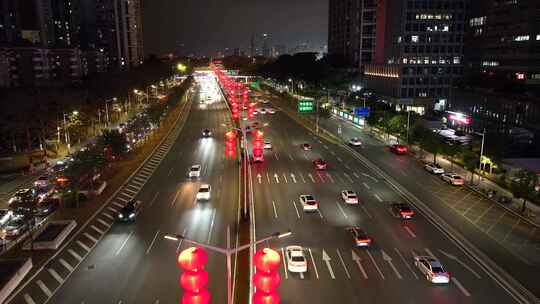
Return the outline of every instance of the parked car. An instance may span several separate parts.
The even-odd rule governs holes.
[[[23,217],[18,217],[11,220],[6,224],[3,226],[3,230],[4,234],[8,237],[15,237],[23,233],[27,230],[28,230],[28,225],[27,221],[25,221]]]
[[[399,155],[403,155],[407,153],[408,152],[408,148],[406,146],[398,144],[393,144],[395,145],[390,146],[390,151],[394,153],[395,154]]]
[[[444,172],[444,168],[442,168],[439,164],[433,163],[429,163],[424,166],[424,168],[425,170],[433,174],[443,174]]]
[[[459,175],[455,173],[443,173],[441,176],[442,180],[452,185],[459,186],[464,185],[464,178]]]

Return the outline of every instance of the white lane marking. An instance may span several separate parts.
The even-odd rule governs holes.
[[[326,149],[328,149],[330,148],[326,145],[324,145],[322,146]]]
[[[364,176],[369,178],[373,180],[375,182],[377,182],[377,179],[365,173],[362,173],[363,176],[364,174]]]
[[[274,213],[274,217],[277,218],[278,218],[278,216],[276,206],[274,201],[272,201],[273,209]]]
[[[337,154],[333,151],[330,151],[331,154],[335,156]]]
[[[373,216],[371,214],[364,205],[365,204],[360,204],[360,206],[369,218],[373,218]]]
[[[285,279],[288,279],[288,273],[287,268],[286,261],[285,261],[287,258],[284,251],[283,246],[281,249],[283,259],[281,260],[283,260],[283,264],[284,270]]]
[[[414,232],[407,226],[403,226],[404,229],[412,238],[416,238],[416,236]]]
[[[322,251],[322,259],[324,263],[325,263],[327,267],[329,272],[332,279],[335,279],[335,276],[330,262],[331,260],[330,256],[328,255],[324,249]]]
[[[290,175],[293,182],[293,183],[297,183],[295,175],[292,173]]]
[[[277,184],[279,184],[279,177],[277,173],[274,173],[274,177],[276,181]]]
[[[383,202],[383,201],[379,196],[378,194],[374,194],[374,196],[379,202]]]
[[[82,261],[82,257],[72,249],[68,249],[68,251],[73,257],[79,261]]]
[[[89,226],[94,230],[100,234],[102,234],[105,232],[94,225]]]
[[[306,181],[302,173],[300,173],[300,176],[303,182],[306,183]]]
[[[402,261],[411,273],[412,273],[415,278],[415,279],[419,279],[418,275],[415,272],[406,260],[400,251],[396,248],[394,248],[394,249]]]
[[[101,214],[108,218],[112,220],[114,220],[114,218],[111,214],[107,212],[104,212]]]
[[[285,183],[288,183],[288,181],[285,173],[283,173],[283,178],[284,176]]]
[[[37,280],[36,283],[43,292],[47,297],[48,298],[52,297],[52,293],[48,287],[46,286],[42,280]]]
[[[351,277],[349,272],[347,268],[340,252],[339,249],[336,249],[338,256],[345,271],[348,278],[350,279]]]
[[[100,218],[98,218],[97,221],[108,228],[112,225],[108,223]]]
[[[270,179],[269,174],[270,173],[266,172],[266,175],[267,179],[269,185],[270,183]]]
[[[69,272],[72,272],[74,269],[69,263],[62,258],[60,258],[59,261],[59,263],[63,265]]]
[[[118,207],[122,208],[125,206],[117,202],[113,202],[112,204]]]
[[[478,224],[476,223],[487,214],[495,205],[496,204],[490,204],[490,207],[485,209],[479,217],[473,221],[474,224]]]
[[[319,208],[317,208],[317,211],[321,219],[322,217],[323,219],[323,216]]]
[[[430,256],[438,260],[440,260],[439,258],[434,255],[432,251],[428,248],[424,248],[424,251]]]
[[[148,255],[153,247],[154,244],[160,232],[160,230],[158,229],[155,234],[153,239],[145,253],[147,255]]]
[[[134,233],[134,231],[131,231],[129,234],[118,249],[117,250],[115,253],[115,256],[118,255],[127,243],[128,241]]]
[[[502,242],[505,242],[506,240],[509,236],[514,230],[517,225],[521,222],[521,218],[519,218],[514,224],[502,240]]]
[[[315,273],[317,279],[319,279],[319,276],[316,264],[315,263],[315,262],[312,252],[310,248],[308,248],[308,250],[310,254],[311,259]]]
[[[490,232],[499,222],[506,214],[506,212],[503,212],[499,218],[484,232],[487,232],[485,233],[489,235]]]
[[[86,232],[84,232],[83,235],[87,237],[89,239],[95,243],[97,242],[97,239],[88,233]]]
[[[380,275],[382,279],[385,279],[385,277],[380,268],[373,257],[370,251],[366,251],[366,252],[368,255],[370,259],[374,265],[376,269]]]
[[[337,157],[338,162],[343,162],[343,160],[339,157]]]
[[[392,270],[393,270],[395,274],[398,278],[398,279],[402,279],[402,277],[401,275],[393,263],[393,259],[383,250],[381,250],[381,252],[383,260],[387,262]]]
[[[451,279],[452,281],[460,290],[466,297],[470,297],[471,295],[467,289],[456,279],[458,278],[452,277]]]
[[[296,205],[295,201],[294,200],[292,201],[294,208],[295,208],[298,219],[300,219],[300,214]]]
[[[210,243],[212,235],[214,225],[216,216],[216,209],[214,209],[212,213],[212,217],[210,226],[207,239],[207,243]]]
[[[355,172],[353,172],[353,174],[356,178],[360,178],[360,176]]]
[[[332,176],[330,175],[332,174],[326,173],[327,178],[330,179],[331,183],[335,183],[335,182]]]
[[[308,176],[311,180],[314,184],[315,182],[315,181],[311,173],[309,173]]]
[[[455,261],[463,267],[472,273],[477,279],[481,279],[481,278],[480,274],[475,271],[475,270],[460,259],[458,257],[439,249],[439,252],[449,258]]]
[[[179,239],[181,240],[179,241],[176,249],[176,253],[179,253],[180,252],[180,248],[183,242],[183,239]],[[187,228],[184,228],[182,235],[185,236],[186,236]]]
[[[293,156],[289,153],[288,155],[291,161],[295,161],[294,160]]]
[[[366,272],[361,262],[362,260],[354,250],[353,248],[352,250],[352,259],[357,265],[362,274],[363,274],[364,278],[364,279],[368,279],[367,273]]]
[[[365,188],[369,190],[370,188],[370,187],[367,183],[363,182],[362,184],[363,184]]]
[[[89,250],[90,252],[90,248],[85,244],[78,240],[75,242],[82,248],[88,252]]]
[[[354,180],[346,173],[344,173],[344,176],[352,183],[354,183]]]
[[[32,298],[28,293],[26,293],[23,295],[24,301],[25,299],[26,304],[36,304],[34,300]]]
[[[64,280],[53,268],[48,268],[47,270],[52,277],[59,283],[61,284],[65,281]]]
[[[351,167],[349,165],[345,164],[344,166],[346,169],[351,170]]]
[[[156,193],[152,199],[149,203],[149,206],[153,206],[154,203],[158,197],[160,193],[159,191],[157,192]]]
[[[274,153],[275,158],[278,162],[279,160],[279,158],[277,153]]]
[[[338,208],[346,220],[347,218],[348,220],[348,217],[346,213],[345,213],[343,209],[339,203],[339,202],[336,201],[336,204]]]
[[[180,194],[180,191],[177,191],[175,194],[175,195],[172,201],[171,202],[171,206],[172,206],[174,205],[176,200]]]

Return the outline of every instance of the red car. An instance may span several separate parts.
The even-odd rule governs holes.
[[[398,144],[393,144],[395,145],[390,146],[390,151],[396,154],[401,155],[406,154],[408,152],[408,148],[406,146]]]
[[[314,165],[316,170],[326,170],[327,168],[327,164],[324,160],[320,159],[317,159],[313,161]]]

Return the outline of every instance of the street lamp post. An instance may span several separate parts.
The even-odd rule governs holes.
[[[479,167],[480,174],[479,175],[479,182],[481,181],[483,169],[482,168],[482,159],[484,154],[484,150],[485,134],[485,129],[484,127],[482,134],[481,133],[482,137],[481,148],[480,154]]]
[[[68,127],[67,129],[66,113],[63,113],[64,130],[64,134],[65,140],[67,146],[68,152],[70,152],[71,146],[69,138]]]
[[[227,260],[227,303],[232,304],[233,300],[232,293],[233,293],[232,286],[232,255],[256,245],[275,239],[286,237],[291,235],[292,233],[290,230],[284,233],[276,232],[266,237],[247,244],[242,245],[235,248],[231,247],[230,232],[230,227],[227,227],[227,247],[225,248],[220,247],[198,242],[187,238],[185,236],[177,234],[168,234],[164,236],[164,239],[175,241],[179,242],[183,240],[196,246],[199,246],[214,252],[220,253],[225,255]]]
[[[294,96],[294,80],[291,78],[288,79],[288,80],[291,84],[291,91]]]

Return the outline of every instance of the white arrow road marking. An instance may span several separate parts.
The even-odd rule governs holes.
[[[303,182],[306,183],[306,181],[302,173],[300,173],[300,176]]]
[[[351,277],[349,272],[345,264],[341,254],[339,250],[340,249],[336,249],[338,256],[343,267],[348,278],[350,279]]]
[[[134,231],[131,231],[129,235],[126,238],[119,248],[117,250],[115,253],[115,256],[119,254],[126,244],[131,237],[133,235]]]
[[[392,258],[383,250],[381,250],[383,260],[384,260],[387,262],[394,272],[399,279],[402,279],[402,277],[401,275],[395,266],[392,261]]]
[[[344,176],[352,183],[354,183],[354,180],[346,173],[344,173]]]
[[[325,262],[329,272],[332,279],[335,279],[335,276],[332,267],[330,263],[331,259],[324,249],[323,248],[322,254],[322,258],[324,262]]]
[[[454,277],[451,278],[452,281],[465,296],[470,297],[471,295],[467,289]]]
[[[407,226],[403,226],[403,227],[412,238],[416,238],[416,236],[414,232]]]
[[[394,248],[394,249],[402,261],[408,269],[413,275],[416,278],[414,279],[419,279],[419,278],[416,273],[415,273],[410,265],[411,264],[407,262],[404,257],[401,253],[397,248]]]
[[[298,219],[300,219],[300,214],[296,205],[295,201],[294,200],[292,201],[294,208],[295,208]]]
[[[285,254],[283,246],[281,249],[283,259],[281,260],[283,260],[283,264],[284,270],[285,279],[288,279],[288,274],[286,262],[286,258],[287,260],[288,258]]]
[[[278,218],[276,207],[275,203],[276,202],[272,201],[273,209],[274,213],[274,217],[277,218]]]
[[[270,173],[266,172],[266,175],[268,183],[270,184],[270,179],[269,174]]]
[[[257,175],[258,183],[261,184],[262,182],[262,176],[259,172]]]
[[[367,190],[371,189],[370,188],[370,186],[366,183],[364,182],[362,183]]]
[[[314,184],[315,182],[315,181],[311,173],[309,173],[308,176],[311,180]]]
[[[481,279],[481,277],[479,273],[478,273],[471,267],[465,263],[460,259],[458,257],[439,249],[439,252],[444,255],[448,258],[453,260],[472,273],[477,279]]]
[[[345,213],[343,209],[339,203],[339,202],[336,201],[336,204],[338,208],[346,220],[347,218],[348,220],[348,217],[346,213]]]
[[[293,182],[293,183],[297,183],[295,175],[292,173],[290,175]]]
[[[312,252],[310,248],[308,248],[308,252],[309,251],[312,263],[315,273],[317,279],[319,279],[319,276],[316,264],[315,263],[315,262]]]
[[[276,174],[275,172],[274,177],[276,181],[276,183],[279,183],[279,177],[277,173]]]
[[[326,176],[330,179],[331,183],[335,183],[333,178],[332,177],[329,173],[326,173]]]
[[[376,269],[380,275],[382,279],[385,279],[385,277],[375,260],[372,255],[370,251],[366,251],[366,252],[374,265]]]
[[[288,182],[287,178],[284,172],[283,174],[283,178],[284,176],[285,183],[289,183]]]
[[[354,249],[352,251],[352,259],[356,264],[358,267],[364,278],[364,279],[368,279],[368,277],[366,272],[361,263],[362,260],[361,260],[360,256],[357,255]]]
[[[383,201],[379,196],[378,194],[374,194],[374,196],[379,202],[383,202]]]

